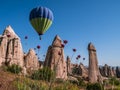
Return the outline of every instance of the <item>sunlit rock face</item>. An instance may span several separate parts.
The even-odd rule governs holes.
[[[87,78],[88,76],[88,69],[81,63],[80,62],[79,68],[81,72],[81,74],[79,74],[83,77]]]
[[[53,41],[51,46],[49,46],[45,60],[44,66],[48,66],[49,67],[53,70],[54,70],[56,74],[56,78],[67,79],[67,68],[66,63],[64,57],[64,50],[62,46],[60,45],[62,45],[62,41],[59,36],[55,36],[54,40]]]
[[[89,63],[88,74],[89,82],[94,83],[99,82],[97,81],[101,82],[102,80],[102,78],[99,71],[98,64],[97,56],[95,47],[94,46],[92,43],[89,43],[88,47],[89,57]]]
[[[35,70],[39,69],[39,63],[38,58],[34,50],[32,49],[31,48],[25,57],[25,61],[24,59],[25,63],[25,66],[26,68],[31,70]]]
[[[67,56],[66,61],[67,69],[67,73],[68,75],[72,73],[71,66],[71,61],[69,56]]]
[[[111,67],[106,64],[104,66],[99,68],[100,70],[101,75],[105,77],[112,77],[116,76],[116,74],[114,68]]]
[[[17,64],[21,66],[23,66],[23,62],[24,64],[23,59],[23,51],[20,38],[19,38],[10,25],[6,27],[3,33],[0,37],[0,65],[5,64],[11,64],[9,65],[13,64]]]

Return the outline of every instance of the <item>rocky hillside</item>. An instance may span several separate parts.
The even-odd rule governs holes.
[[[114,77],[115,77],[119,80],[118,78],[120,78],[120,69],[119,67],[113,68],[106,64],[103,66],[99,67],[98,64],[97,51],[94,45],[91,43],[88,44],[89,62],[88,67],[85,67],[82,63],[78,64],[75,64],[71,63],[71,60],[69,56],[68,55],[66,59],[64,56],[64,46],[65,46],[67,42],[66,40],[62,40],[57,34],[49,47],[48,48],[45,59],[43,62],[38,60],[38,58],[34,49],[30,49],[28,53],[24,54],[23,52],[22,45],[20,38],[14,31],[11,26],[7,26],[3,32],[4,33],[0,35],[0,67],[9,66],[13,65],[14,64],[19,66],[23,69],[22,70],[17,76],[18,77],[20,76],[18,75],[29,76],[36,71],[38,71],[43,69],[46,67],[53,71],[54,71],[55,74],[54,79],[59,81],[60,80],[64,80],[77,83],[76,85],[78,85],[79,82],[83,82],[86,86],[86,83],[99,83],[104,84],[104,81],[108,80]],[[11,87],[9,84],[15,80],[16,80],[16,75],[8,73],[9,72],[0,71],[1,74],[0,79],[0,86],[1,90],[9,90],[5,85],[10,86],[11,89]],[[12,86],[13,89],[10,90],[15,90],[14,89],[14,87]],[[41,78],[41,75],[37,77]],[[80,56],[79,57],[80,59]]]
[[[23,50],[20,38],[18,36],[14,31],[10,25],[6,27],[2,35],[0,35],[0,66],[5,65],[9,65],[16,64],[22,67],[23,69],[23,67],[27,69],[31,69],[35,70],[33,69],[38,69],[39,67],[38,57],[36,55],[35,51],[32,49],[31,48],[27,54],[25,54],[24,55]]]

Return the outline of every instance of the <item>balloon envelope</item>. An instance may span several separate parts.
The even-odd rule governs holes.
[[[32,9],[30,13],[29,19],[31,24],[38,34],[41,35],[45,33],[51,25],[53,20],[53,14],[51,10],[45,7],[38,7],[33,9]]]

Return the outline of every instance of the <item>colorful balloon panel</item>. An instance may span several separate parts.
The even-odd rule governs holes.
[[[53,20],[53,14],[51,10],[45,7],[39,7],[32,9],[32,11],[30,13],[29,19],[31,24],[32,24],[33,27],[39,35],[41,35],[45,33],[51,25]]]

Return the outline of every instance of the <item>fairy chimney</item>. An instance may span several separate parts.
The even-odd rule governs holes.
[[[51,46],[49,46],[45,60],[44,66],[47,66],[51,68],[51,70],[54,70],[56,75],[56,78],[67,79],[67,70],[66,63],[64,57],[64,51],[62,46],[62,42],[59,36],[57,35],[56,35],[53,41]]]
[[[116,74],[117,78],[120,78],[120,67],[117,66],[116,69]]]
[[[70,58],[71,57],[67,56],[67,62],[66,60],[67,68],[67,73],[68,75],[72,73],[71,70],[71,63]]]
[[[79,68],[81,73],[80,74],[81,76],[86,78],[87,76],[88,78],[88,71],[87,67],[86,67],[81,63],[80,62]]]
[[[95,83],[99,81],[100,82],[102,82],[102,79],[100,78],[102,78],[99,71],[98,62],[97,57],[96,50],[93,44],[91,43],[90,42],[88,46],[89,58],[89,65],[88,74],[89,82],[91,83]]]
[[[104,66],[99,68],[101,75],[105,77],[112,77],[116,76],[116,74],[114,68],[115,67],[111,67],[106,64]]]
[[[36,55],[35,51],[32,49],[31,48],[25,57],[25,61],[24,59],[25,63],[25,67],[30,70],[37,70],[39,68],[39,64],[38,57]]]
[[[19,38],[10,25],[6,27],[3,33],[0,37],[0,52],[1,50],[0,57],[0,62],[3,64],[9,64],[9,65],[13,64],[17,64],[21,66],[23,66],[23,62],[24,64],[23,59],[23,51],[20,38]]]

